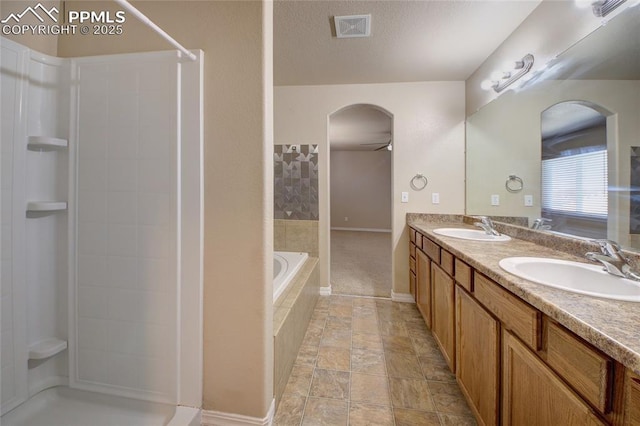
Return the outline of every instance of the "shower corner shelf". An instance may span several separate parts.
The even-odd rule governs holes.
[[[63,211],[67,209],[67,202],[63,201],[31,201],[27,203],[27,207],[26,209],[27,213],[32,212],[44,212]]]
[[[28,356],[29,360],[39,360],[49,358],[65,350],[68,346],[67,341],[55,338],[49,338],[40,341],[36,343],[30,345],[28,349]]]
[[[53,150],[64,149],[68,147],[68,141],[64,139],[42,136],[29,136],[27,145],[28,149],[33,150]]]

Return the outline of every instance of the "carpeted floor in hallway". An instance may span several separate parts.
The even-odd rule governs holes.
[[[331,278],[332,294],[383,297],[391,297],[391,233],[375,232],[347,231],[331,230]]]

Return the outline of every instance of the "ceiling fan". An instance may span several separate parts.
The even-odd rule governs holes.
[[[392,151],[392,143],[391,145],[392,140],[390,138],[390,140],[386,142],[366,143],[362,143],[359,145],[381,145],[380,147],[375,149],[374,151],[386,150],[391,151]]]

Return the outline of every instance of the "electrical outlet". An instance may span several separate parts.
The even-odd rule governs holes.
[[[525,195],[524,198],[524,206],[530,207],[533,206],[533,196],[531,195]]]
[[[401,202],[404,203],[408,203],[409,199],[409,193],[407,192],[402,192],[401,195]]]
[[[494,194],[492,195],[491,196],[491,205],[494,206],[498,206],[500,205],[500,201],[499,196],[500,195]]]
[[[432,193],[432,204],[439,204],[440,202],[439,197],[439,193]]]

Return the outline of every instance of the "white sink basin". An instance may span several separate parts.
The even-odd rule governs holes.
[[[640,302],[640,283],[612,275],[603,270],[601,265],[567,261],[556,259],[532,257],[511,257],[500,260],[499,266],[508,272],[522,278],[541,284],[580,294],[618,300]]]
[[[439,235],[451,237],[468,240],[483,241],[507,241],[511,240],[511,236],[503,235],[496,236],[487,234],[484,230],[480,230],[461,228],[439,228],[433,230],[434,233]]]

